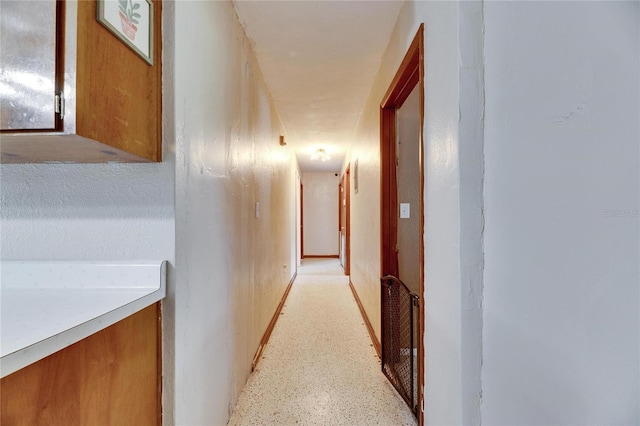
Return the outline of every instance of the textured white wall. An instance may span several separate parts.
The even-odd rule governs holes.
[[[165,38],[174,39],[176,179],[176,286],[168,301],[175,312],[174,332],[168,347],[175,348],[173,377],[165,381],[166,388],[170,388],[172,415],[165,417],[165,424],[190,425],[224,425],[250,372],[252,360],[262,336],[295,270],[295,223],[295,160],[289,148],[279,146],[279,136],[283,131],[252,53],[250,44],[238,22],[231,2],[173,2],[175,17],[174,37],[169,32]],[[256,203],[260,205],[256,218]]]
[[[640,2],[486,2],[485,6],[486,104],[485,142],[486,164],[485,197],[486,202],[484,316],[483,424],[607,425],[640,423],[640,340],[639,294],[640,170]]]
[[[459,163],[460,259],[461,356],[461,423],[465,425],[478,425],[482,424],[481,413],[482,382],[481,377],[482,362],[483,294],[483,273],[484,261],[483,254],[484,206],[483,191],[484,169],[484,22],[482,2],[467,1],[459,3],[458,31],[460,64],[459,75],[459,115],[458,159]]]
[[[163,303],[163,421],[171,425],[225,424],[250,371],[251,363],[260,339],[295,269],[295,189],[297,163],[289,150],[277,144],[282,129],[230,2],[165,2],[163,9],[163,102],[164,162],[157,164],[80,164],[0,165],[0,215],[2,259],[54,259],[109,260],[166,259],[170,261],[168,296]],[[255,218],[255,202],[260,203],[260,218]]]
[[[173,163],[169,152],[166,162],[158,164],[46,164],[0,165],[1,205],[1,259],[72,260],[129,260],[162,259],[173,261],[174,253]]]
[[[339,214],[338,205],[338,192],[339,178],[333,173],[303,173],[303,197],[304,251],[304,256],[323,255],[338,255],[339,248],[338,231]]]
[[[167,51],[172,51],[171,38],[164,38],[163,98],[163,162],[152,164],[46,164],[0,165],[0,258],[5,259],[71,260],[95,260],[124,261],[158,259],[169,260],[167,283],[168,293],[174,292],[175,242],[175,162],[173,124],[172,58],[166,56]],[[164,342],[164,363],[172,363],[172,339]],[[163,301],[163,318],[173,318],[172,306]],[[164,336],[172,335],[172,319],[164,327]],[[173,370],[164,366],[165,377],[173,377]],[[163,388],[164,395],[173,394],[172,385]],[[165,3],[171,16],[172,2]],[[174,32],[170,26],[167,33]]]

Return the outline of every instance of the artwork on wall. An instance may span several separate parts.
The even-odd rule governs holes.
[[[149,64],[153,66],[153,18],[154,10],[153,3],[149,0],[97,0],[97,20],[140,56]]]
[[[358,192],[358,159],[356,159],[354,163],[354,171],[353,175],[354,185],[354,193],[357,194]]]

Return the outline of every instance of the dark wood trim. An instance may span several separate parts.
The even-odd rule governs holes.
[[[343,181],[343,177],[340,177],[338,187],[338,220],[339,218],[338,229],[339,233],[341,232],[342,224],[342,216],[341,212],[342,206]]]
[[[297,276],[297,272],[295,272],[288,285],[285,291],[263,336],[260,344],[252,362],[252,372],[254,371],[270,338],[272,332],[275,326],[283,308],[289,293],[294,282]]]
[[[345,275],[350,275],[350,194],[351,196],[350,188],[351,182],[350,165],[348,165],[345,172],[345,192],[346,207],[345,222],[345,264],[344,269]]]
[[[300,187],[300,233],[301,237],[300,241],[301,247],[301,259],[305,258],[304,251],[304,218],[303,187],[302,181],[301,180]]]
[[[349,286],[351,290],[360,312],[370,337],[374,348],[377,354],[378,358],[382,358],[382,352],[381,345],[376,336],[372,325],[368,317],[360,299],[350,278],[349,280]]]
[[[305,255],[302,257],[308,259],[311,258],[338,258],[339,260],[339,254],[335,254],[337,255]]]
[[[381,277],[387,275],[398,276],[398,265],[397,254],[395,249],[397,244],[397,216],[396,212],[397,198],[397,191],[395,190],[396,174],[396,154],[395,149],[396,127],[396,108],[381,108],[381,207]]]
[[[343,205],[344,183],[344,175],[342,175],[339,180],[338,191],[338,221],[339,219],[338,228],[338,233],[339,239],[338,243],[339,247],[339,257],[342,253],[343,248],[342,245],[342,239],[343,217]],[[346,276],[346,269],[345,264],[342,264]]]
[[[421,24],[416,35],[413,40],[381,103],[381,108],[399,108],[404,102],[420,79],[421,74],[420,69],[420,62],[423,62],[424,24]]]
[[[397,237],[397,218],[396,145],[396,113],[416,85],[419,85],[420,99],[420,133],[419,137],[420,187],[420,234],[424,236],[424,151],[423,147],[424,111],[424,24],[421,24],[408,50],[381,103],[381,138],[380,142],[381,162],[381,276],[388,275],[398,276],[398,262],[396,249]],[[424,243],[421,239],[420,252],[420,260],[419,308],[420,322],[418,356],[421,361],[419,364],[418,425],[424,425],[424,352],[425,313],[424,302],[425,282],[424,259]]]
[[[420,117],[420,141],[419,145],[420,149],[419,159],[420,165],[420,213],[421,217],[420,228],[420,233],[423,237],[420,246],[420,254],[421,264],[420,268],[419,301],[419,336],[420,342],[418,346],[419,350],[418,354],[420,358],[418,377],[418,422],[420,426],[424,426],[424,389],[425,367],[425,351],[424,344],[426,313],[425,308],[425,250],[424,245],[425,211],[424,201],[425,183],[424,140],[423,132],[425,120],[425,71],[424,56],[425,52],[424,39],[424,23],[419,28],[417,36],[418,41],[419,73]]]

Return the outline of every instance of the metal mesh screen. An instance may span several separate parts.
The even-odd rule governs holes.
[[[418,296],[410,292],[406,286],[398,279],[392,276],[386,276],[381,279],[382,321],[382,368],[383,372],[409,406],[413,413],[417,416],[417,385],[418,359],[417,348],[418,318]]]

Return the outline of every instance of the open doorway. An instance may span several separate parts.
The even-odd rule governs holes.
[[[299,217],[299,242],[300,246],[299,251],[299,265],[300,267],[301,261],[304,257],[304,199],[303,184],[300,178],[298,181],[299,195],[299,207],[298,211],[300,216]]]
[[[383,372],[405,400],[418,419],[419,424],[423,424],[424,352],[424,240],[424,174],[422,129],[424,124],[424,29],[421,25],[390,86],[381,104],[381,274],[383,278],[381,289],[381,335]]]
[[[350,275],[350,165],[347,165],[346,169],[340,180],[339,189],[339,230],[340,252],[340,260],[344,270],[344,275]]]
[[[303,228],[302,236],[303,258],[332,258],[339,259],[340,255],[339,220],[339,174],[334,172],[307,172],[302,174],[303,186],[302,206]]]

